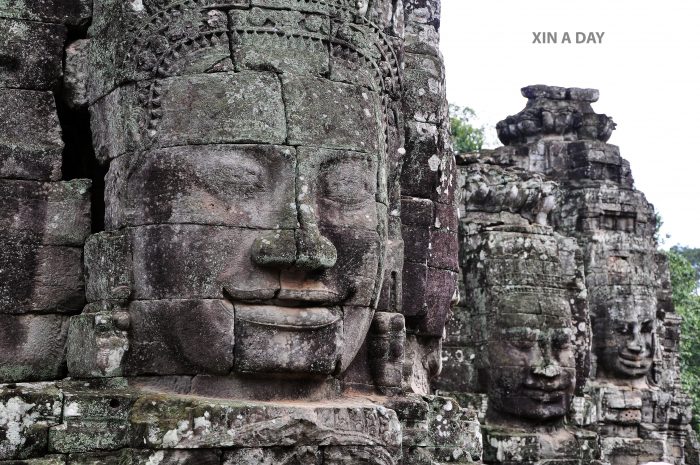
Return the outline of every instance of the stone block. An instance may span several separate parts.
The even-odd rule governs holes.
[[[439,185],[440,174],[439,170],[443,154],[439,140],[438,127],[430,123],[407,121],[406,153],[401,174],[402,195],[428,199],[433,198]]]
[[[28,459],[20,460],[4,461],[0,462],[4,465],[66,465],[66,460],[65,456],[61,455],[48,455],[41,458]]]
[[[436,57],[440,57],[440,50],[439,46],[440,40],[439,30],[434,26],[430,24],[424,24],[419,22],[407,21],[405,27],[405,39],[404,48],[406,53],[432,56]]]
[[[370,446],[389,449],[393,453],[398,452],[401,442],[400,424],[395,413],[384,407],[362,402],[348,405],[341,400],[334,402],[333,406],[318,406],[289,403],[281,404],[182,396],[166,396],[154,394],[142,396],[134,406],[130,418],[132,430],[132,443],[134,447],[178,449],[231,448],[269,448],[287,444],[297,446]]]
[[[433,268],[457,272],[459,268],[458,258],[459,248],[457,233],[443,230],[432,230],[430,233],[430,241],[428,249],[428,265]]]
[[[67,453],[76,453],[100,451],[115,451],[128,446],[131,428],[130,423],[130,412],[138,396],[133,392],[106,384],[98,385],[87,382],[79,385],[68,385],[64,390],[64,404],[62,424],[51,427],[49,433],[49,448],[50,452]]]
[[[319,465],[323,464],[323,454],[318,447],[271,447],[269,448],[243,448],[225,452],[224,457],[223,465],[266,465],[289,464]]]
[[[394,465],[398,463],[398,458],[389,451],[380,447],[351,447],[333,446],[324,449],[323,460],[323,465]]]
[[[129,313],[122,312],[108,312],[88,313],[71,317],[68,331],[67,354],[67,364],[69,376],[76,378],[89,378],[121,376],[123,372],[123,359],[126,352],[129,348],[127,333],[130,321]]]
[[[402,273],[403,293],[403,303],[402,312],[407,317],[422,317],[427,314],[428,308],[426,301],[428,267],[424,264],[413,263],[406,261],[404,265]]]
[[[405,53],[406,62],[404,72],[404,110],[406,119],[425,123],[440,124],[446,119],[447,115],[444,80],[444,65],[438,57]]]
[[[89,236],[84,247],[84,260],[87,301],[92,302],[104,300],[111,300],[124,301],[131,295],[133,288],[131,246],[130,237],[124,232],[103,232]]]
[[[173,223],[205,224],[273,229],[296,227],[297,222],[295,195],[296,162],[294,149],[280,146],[259,145],[207,145],[163,149],[136,155],[127,154],[113,161],[106,179],[106,229],[148,224]]]
[[[377,94],[361,87],[342,83],[333,82],[323,78],[283,76],[283,91],[287,114],[288,132],[288,143],[292,145],[305,145],[336,149],[345,149],[366,152],[378,152],[382,135],[382,111]]]
[[[402,379],[404,362],[404,347],[406,339],[406,330],[404,316],[396,313],[375,312],[368,340],[369,362],[374,384],[381,389],[394,388],[400,388]]]
[[[9,463],[18,465],[22,464],[33,465],[56,465],[63,462],[57,462],[55,457],[47,457],[43,459],[30,460],[30,458],[46,455],[48,444],[48,428],[59,423],[61,419],[63,400],[61,392],[49,383],[34,383],[36,384],[0,385],[0,410],[1,414],[0,427],[0,460],[18,460]]]
[[[145,299],[222,298],[224,290],[234,298],[259,300],[272,298],[280,287],[278,271],[265,269],[251,262],[251,250],[256,239],[276,231],[193,225],[161,225],[134,228],[130,230],[133,252],[133,267],[134,285],[132,297],[139,300]]]
[[[28,239],[44,245],[59,245],[82,246],[90,230],[90,191],[91,182],[87,180],[76,180],[57,183],[48,183],[20,180],[0,180],[0,203],[4,206],[0,212],[0,229],[24,236]]]
[[[44,313],[49,312],[72,312],[79,311],[85,302],[82,269],[82,248],[39,245],[34,241],[25,237],[7,232],[0,237],[0,313],[20,314],[30,312]]]
[[[75,109],[87,107],[89,100],[87,92],[88,72],[89,74],[88,61],[88,54],[89,40],[85,39],[81,39],[70,43],[65,49],[65,58],[63,87],[64,93],[63,98],[70,108]]]
[[[238,372],[267,373],[306,373],[328,375],[333,373],[340,361],[343,347],[343,319],[342,310],[338,308],[327,308],[301,309],[253,305],[236,305],[235,314],[235,324],[236,338],[234,370]]]
[[[92,13],[92,2],[85,0],[27,0],[23,1],[12,1],[0,3],[0,17],[50,23],[62,23],[70,25],[83,25],[87,23]]]
[[[3,110],[0,114],[0,177],[39,180],[60,180],[61,174],[63,143],[53,95],[49,92],[43,92],[14,89],[0,89],[0,106]],[[27,128],[31,128],[31,137],[29,133]]]
[[[130,303],[129,310],[130,324],[128,334],[129,340],[128,345],[129,349],[124,360],[124,372],[128,375],[142,375],[227,374],[233,366],[234,346],[234,308],[227,300],[161,300],[159,301],[135,301]]]
[[[68,326],[68,317],[59,315],[3,315],[0,319],[0,382],[8,382],[37,381],[59,379],[65,375],[65,348]]]
[[[63,48],[66,37],[66,29],[63,25],[6,19],[0,19],[0,48],[2,52],[0,59],[0,87],[17,88],[32,90],[55,90],[62,73]]]
[[[143,147],[143,129],[146,124],[146,117],[143,110],[138,107],[137,90],[135,85],[129,84],[117,88],[90,105],[90,121],[92,133],[92,139],[96,157],[99,162],[103,164],[119,156]]]
[[[419,334],[437,337],[442,337],[444,331],[445,325],[457,288],[457,276],[455,272],[428,267],[426,284],[427,290],[426,294],[427,312],[425,317],[421,322],[419,326]]]
[[[234,62],[237,71],[247,69],[295,74],[327,75],[329,68],[329,54],[327,39],[330,32],[330,20],[328,16],[291,10],[267,9],[254,8],[250,10],[233,10],[229,12],[231,23],[235,27],[232,38]]]
[[[170,78],[159,82],[158,111],[149,113],[150,136],[162,147],[191,144],[243,143],[260,143],[277,144],[284,143],[287,137],[285,111],[279,79],[274,73],[245,71],[238,73],[222,73]]]
[[[378,192],[381,188],[377,183],[380,162],[375,154],[360,153],[346,150],[335,150],[301,147],[297,149],[298,157],[297,197],[299,210],[310,221],[317,221],[321,227],[362,229],[374,231],[378,229],[379,215],[382,207],[377,204]]]

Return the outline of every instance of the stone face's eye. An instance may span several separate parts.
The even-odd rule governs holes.
[[[625,323],[619,323],[614,326],[615,333],[622,335],[626,335],[631,334],[631,328],[629,324]]]
[[[374,186],[376,182],[376,176],[372,169],[369,160],[363,159],[345,159],[341,160],[333,160],[325,164],[320,173],[322,177],[320,188],[320,196],[324,199],[337,203],[348,208],[354,208],[374,200]]]
[[[641,326],[641,332],[644,333],[650,333],[653,331],[654,327],[654,321],[652,320],[648,320],[644,322],[643,322]]]

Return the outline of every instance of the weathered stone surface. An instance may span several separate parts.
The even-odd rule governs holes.
[[[56,387],[49,383],[38,383],[34,384],[0,385],[0,460],[27,459],[46,454],[48,443],[48,428],[60,422],[62,413],[62,394]],[[27,463],[33,465],[58,465],[56,458],[47,457],[42,460],[24,460],[10,463]]]
[[[395,413],[383,407],[365,404],[345,406],[339,403],[331,407],[311,404],[307,406],[242,402],[185,397],[166,399],[156,396],[143,396],[134,406],[130,419],[133,430],[132,440],[135,446],[161,447],[181,449],[216,447],[273,447],[283,445],[309,446],[318,445],[377,446],[387,448],[394,453],[400,445],[400,427]],[[183,424],[183,418],[189,419]]]
[[[293,229],[297,223],[297,212],[295,206],[295,182],[296,162],[294,149],[280,146],[258,145],[210,145],[197,147],[177,147],[144,154],[126,155],[112,162],[107,179],[107,197],[106,225],[108,229],[148,224],[171,223],[190,223],[273,229]]]
[[[222,298],[224,290],[235,298],[252,299],[269,299],[280,289],[279,272],[251,264],[250,252],[256,239],[266,234],[264,230],[192,225],[159,225],[134,228],[129,230],[133,251],[133,298],[140,299]]]
[[[69,44],[65,49],[64,78],[63,80],[64,100],[72,109],[87,107],[89,100],[87,92],[88,72],[88,54],[89,40],[85,39],[80,39]]]
[[[90,201],[89,192],[91,184],[89,180],[77,180],[58,183],[48,183],[18,180],[0,180],[0,201],[4,207],[0,210],[0,227],[5,233],[25,235],[29,239],[45,245],[60,245],[81,246],[90,232]]]
[[[3,315],[0,319],[0,348],[0,382],[7,382],[49,380],[61,378],[65,373],[65,347],[68,325],[68,317],[60,315]]]
[[[0,89],[0,108],[4,109],[0,117],[0,178],[11,178],[45,180],[59,180],[61,175],[61,160],[63,145],[54,99],[51,93],[25,90],[7,89]],[[27,128],[32,128],[31,134],[26,133]]]
[[[136,150],[142,146],[142,132],[145,119],[144,111],[134,107],[136,100],[136,90],[134,85],[125,85],[114,90],[90,106],[90,121],[92,132],[93,145],[97,159],[100,163],[104,163],[125,153]]]
[[[273,447],[271,448],[243,448],[224,453],[224,465],[264,465],[287,464],[293,465],[300,464],[318,465],[324,463],[323,458],[325,454],[316,447]]]
[[[66,34],[66,28],[62,25],[4,19],[0,19],[0,49],[2,49],[2,66],[0,70],[0,87],[25,89],[30,90],[53,90],[57,85],[62,73],[62,55]]]
[[[76,25],[83,24],[88,21],[92,11],[92,3],[85,0],[30,0],[18,1],[12,0],[0,4],[0,17],[21,19],[33,21],[55,23],[65,23],[71,25]]]
[[[338,149],[346,149],[367,152],[376,152],[379,148],[382,132],[381,109],[377,94],[360,87],[330,81],[322,78],[302,77],[283,77],[282,82],[284,99],[287,113],[288,131],[288,143],[295,145],[307,145]]]
[[[442,66],[437,49],[438,5],[391,1],[230,0],[225,3],[97,0],[88,36],[66,49],[62,120],[74,123],[65,139],[86,159],[84,108],[89,107],[94,153],[106,172],[104,229],[84,242],[86,284],[84,293],[78,263],[89,217],[71,218],[67,194],[41,204],[40,193],[15,180],[5,196],[12,208],[0,212],[0,225],[19,246],[0,255],[0,270],[18,268],[1,295],[12,318],[45,318],[33,313],[74,311],[88,299],[81,315],[49,317],[69,322],[68,341],[61,346],[61,369],[74,379],[58,382],[64,396],[61,417],[45,431],[29,456],[58,458],[64,465],[208,465],[258,463],[298,465],[401,464],[403,433],[395,412],[367,399],[386,400],[380,394],[428,393],[429,379],[440,371],[440,338],[455,288],[457,232],[454,161],[449,149]],[[479,453],[472,417],[418,419],[425,440],[405,444],[433,465],[444,462],[467,463]],[[406,155],[404,117],[410,105],[412,124],[422,117],[435,140],[412,143],[412,176],[431,181],[425,190],[416,181],[404,224],[424,232],[425,241],[402,239],[401,168]],[[421,266],[422,286],[412,293],[419,309],[404,313],[404,262]],[[19,152],[12,152],[6,178],[32,179],[47,172],[16,166]],[[417,54],[404,58],[406,11],[412,24],[426,27],[409,38]],[[42,258],[48,248],[75,251],[74,261]],[[29,129],[16,130],[19,143],[37,143]],[[415,88],[401,95],[408,62]],[[79,293],[58,295],[74,280]],[[79,166],[69,163],[64,174],[71,178]],[[60,205],[60,214],[51,215],[52,202]]]
[[[265,306],[236,306],[236,323],[235,369],[239,372],[269,372],[282,373],[309,372],[313,374],[332,374],[340,361],[343,339],[343,311],[338,308],[318,308],[305,310],[277,308]]]
[[[129,304],[129,333],[128,352],[124,361],[124,373],[128,375],[146,375],[195,374],[199,373],[226,374],[232,369],[234,352],[234,308],[227,300],[162,300],[160,301],[134,301]]]
[[[219,465],[221,461],[221,453],[216,450],[186,451],[153,450],[123,449],[119,451],[90,453],[73,453],[69,455],[67,465],[151,465],[155,464],[164,465]]]
[[[499,138],[504,144],[509,145],[537,140],[545,136],[558,136],[565,140],[577,140],[582,139],[607,141],[615,128],[615,123],[606,115],[594,113],[590,105],[597,97],[592,89],[575,89],[557,88],[549,86],[530,86],[522,89],[523,96],[529,99],[525,110],[498,123],[497,128]]]
[[[51,427],[49,433],[49,450],[53,452],[66,453],[75,453],[106,450],[120,450],[129,444],[131,427],[130,422],[130,413],[138,395],[123,388],[118,381],[112,385],[86,382],[79,384],[67,384],[64,389],[64,404],[61,424]]]
[[[447,110],[446,106],[444,82],[444,66],[440,58],[431,56],[406,53],[405,58],[405,77],[404,102],[406,117],[419,122],[437,124],[441,123]]]
[[[123,375],[123,358],[129,347],[127,332],[130,322],[130,315],[122,310],[117,312],[106,312],[88,313],[71,317],[68,332],[67,352],[68,370],[70,376],[77,378],[112,377]]]
[[[229,14],[235,29],[233,40],[233,55],[237,70],[248,69],[271,71],[279,73],[326,75],[329,69],[329,54],[328,45],[325,40],[330,32],[330,18],[324,15],[285,10],[255,8],[248,10],[232,10]]]
[[[163,146],[190,144],[237,143],[284,143],[287,136],[284,108],[279,79],[272,73],[246,71],[239,73],[217,73],[209,75],[170,78],[158,83],[159,89],[159,112],[148,114],[151,131],[150,136]],[[255,118],[241,118],[240,115],[255,115]]]
[[[50,311],[61,312],[71,312],[80,310],[85,301],[84,292],[84,284],[81,267],[82,250],[76,247],[50,246],[39,245],[31,238],[7,232],[0,237],[0,299],[0,313],[20,314],[30,312],[46,313]]]
[[[92,302],[107,300],[125,301],[130,295],[133,289],[131,246],[128,235],[122,232],[103,232],[89,236],[86,241],[84,248],[84,260],[87,301]]]

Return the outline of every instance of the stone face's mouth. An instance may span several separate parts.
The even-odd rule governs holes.
[[[245,321],[252,324],[277,328],[295,330],[311,330],[324,328],[333,325],[342,319],[342,310],[336,307],[310,307],[304,308],[286,307],[270,305],[243,305],[235,304],[236,319]]]
[[[533,400],[544,403],[551,403],[558,402],[562,401],[567,393],[566,389],[560,388],[555,389],[545,388],[525,388],[523,392],[524,392],[526,396]]]
[[[620,364],[624,367],[630,369],[637,369],[635,370],[645,369],[649,366],[650,360],[646,357],[636,356],[632,356],[620,354],[619,359]]]

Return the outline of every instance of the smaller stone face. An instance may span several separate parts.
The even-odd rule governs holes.
[[[608,302],[598,310],[593,318],[594,343],[598,361],[598,369],[601,374],[616,378],[640,378],[645,376],[651,368],[653,360],[657,302],[653,295],[645,295],[639,292],[624,295],[617,294],[610,298]]]
[[[490,368],[488,391],[492,407],[506,414],[538,420],[562,417],[567,413],[575,387],[575,360],[572,348],[571,311],[564,295],[548,295],[544,293],[524,294],[508,291],[491,302],[495,317],[490,326],[488,349]]]

